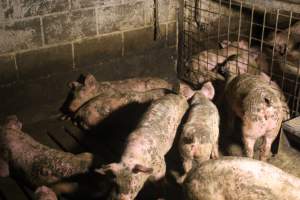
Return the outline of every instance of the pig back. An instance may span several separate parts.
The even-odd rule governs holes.
[[[131,134],[128,139],[129,142],[135,140],[139,138],[144,141],[152,141],[152,147],[157,149],[157,150],[160,155],[164,155],[171,147],[173,143],[176,133],[178,127],[184,114],[188,108],[188,104],[186,100],[182,95],[169,94],[153,102],[146,112],[143,116],[137,127],[136,131]]]
[[[218,200],[225,199],[238,200],[242,199],[273,200],[300,200],[300,179],[285,172],[278,168],[267,163],[247,158],[225,157],[220,160],[210,160],[192,169],[188,174],[184,182],[184,187],[186,194],[188,200]]]
[[[191,132],[189,131],[200,133],[195,135],[197,137],[204,137],[199,140],[199,141],[205,143],[213,143],[217,140],[219,132],[219,115],[218,110],[214,103],[207,98],[201,93],[197,92],[193,97],[191,103],[191,107],[190,109],[188,118],[186,123],[185,123],[183,132]]]

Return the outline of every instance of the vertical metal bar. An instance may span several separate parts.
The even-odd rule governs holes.
[[[178,17],[178,54],[177,70],[177,74],[179,75],[179,77],[183,74],[184,60],[184,45],[185,41],[184,34],[184,14],[185,0],[180,0],[179,3],[178,14],[177,18]]]
[[[298,107],[299,105],[299,95],[297,98],[297,92],[298,90],[300,96],[299,84],[299,80],[300,64],[300,60],[298,60],[297,67],[298,65],[297,70],[297,77],[296,75],[295,85],[293,97],[293,103],[292,108],[295,113],[296,116],[299,112]],[[296,102],[298,105],[295,105]],[[298,103],[297,102],[298,100]]]
[[[300,89],[298,89],[298,96],[295,112],[296,110],[296,114],[299,114],[300,109],[299,111],[300,101]],[[300,60],[298,58],[298,74],[299,72],[300,64]],[[299,85],[298,81],[296,84],[299,86]]]
[[[218,24],[217,39],[217,43],[220,43],[220,33],[221,19],[221,6],[222,0],[219,0],[218,13]],[[217,48],[217,63],[219,63],[219,48]]]
[[[227,38],[228,45],[227,46],[227,58],[229,55],[229,48],[230,34],[231,19],[232,9],[232,4],[231,0],[229,0],[229,10],[228,23]]]
[[[250,50],[252,39],[253,25],[254,11],[255,9],[253,4],[252,7],[251,16],[250,27],[249,39],[248,44],[248,53],[247,51],[248,55],[248,57],[247,66],[248,64],[247,68],[247,72],[249,71],[249,67],[254,67],[249,65],[250,63],[250,52],[251,54]]]
[[[240,71],[238,65],[239,67],[240,62],[239,64],[240,61],[239,56],[240,49],[239,45],[240,39],[241,28],[242,18],[243,2],[241,2],[240,5],[239,20],[238,32],[238,36],[237,41],[238,41],[237,48],[237,55],[236,70],[236,71],[238,75]],[[242,49],[242,51],[245,51],[243,49]],[[243,53],[245,52],[243,52],[241,52]]]
[[[291,10],[289,18],[288,33],[287,40],[286,43],[287,41],[287,45],[290,38],[291,28],[291,26],[293,13]],[[281,87],[283,90],[284,86],[285,73],[283,69],[282,73],[283,71],[282,76],[283,74],[282,78]],[[286,49],[285,51],[284,60],[284,64],[283,62],[284,66],[285,66],[287,62],[287,57],[288,49]],[[277,21],[276,23],[278,23]]]
[[[261,36],[260,51],[260,56],[262,56],[263,52],[264,38],[265,31],[266,17],[266,8],[264,9],[263,20],[262,32]],[[260,71],[261,73],[261,68]]]
[[[277,9],[276,14],[276,19],[274,39],[272,53],[271,65],[270,74],[271,78],[270,81],[271,81],[273,74],[274,61],[275,49],[276,40],[278,27],[278,23],[276,22],[278,22],[279,14],[279,9]]]

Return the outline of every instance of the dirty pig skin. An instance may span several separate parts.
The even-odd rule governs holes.
[[[289,110],[282,92],[275,82],[268,80],[268,75],[257,75],[244,74],[237,76],[227,76],[227,81],[225,89],[225,95],[227,104],[229,105],[231,109],[242,121],[242,137],[245,148],[246,154],[248,157],[253,158],[255,141],[262,136],[264,140],[262,147],[261,145],[260,159],[265,160],[269,157],[272,144],[279,132],[282,121],[288,119],[289,115]],[[233,121],[234,117],[232,116],[229,120]]]
[[[146,112],[143,116],[135,131],[132,132],[127,139],[127,143],[120,162],[107,165],[97,171],[102,174],[113,173],[115,176],[115,181],[117,186],[111,193],[110,199],[117,200],[133,200],[137,195],[147,180],[153,181],[161,179],[165,176],[166,168],[164,157],[171,147],[173,143],[176,133],[178,127],[184,114],[188,108],[188,104],[185,97],[173,94],[169,94],[153,102]]]
[[[185,200],[300,200],[300,179],[289,174],[270,164],[256,160],[240,157],[224,157],[223,159],[207,161],[197,167],[193,168],[188,174],[183,184]]]
[[[69,87],[71,88],[72,95],[73,97],[70,102],[68,106],[68,110],[72,113],[76,112],[82,105],[91,99],[101,94],[106,94],[104,95],[110,96],[117,92],[123,93],[130,92],[144,92],[150,90],[162,88],[167,89],[172,89],[172,86],[173,85],[162,79],[150,77],[140,78],[125,79],[125,80],[106,82],[98,82],[92,74],[88,74],[82,83],[75,81],[69,83]]]
[[[190,107],[187,120],[183,127],[183,130],[180,136],[178,147],[179,152],[181,155],[183,162],[183,167],[186,174],[192,167],[193,161],[197,161],[197,163],[201,163],[211,158],[216,159],[219,157],[218,147],[219,127],[219,114],[217,108],[211,100],[213,99],[215,91],[211,81],[203,85],[201,90],[195,93],[190,102]]]
[[[89,153],[83,153],[76,155],[50,148],[36,141],[26,133],[22,132],[22,123],[18,120],[16,116],[9,116],[1,129],[0,136],[0,176],[3,177],[9,176],[10,172],[12,171],[32,186],[35,187],[43,186],[43,185],[56,188],[54,192],[58,194],[61,192],[59,187],[54,187],[57,183],[63,186],[62,179],[70,177],[74,175],[82,174],[88,172],[93,163],[93,155]]]
[[[116,93],[110,96],[100,95],[94,98],[81,107],[74,115],[74,121],[78,122],[80,126],[84,129],[88,130],[96,126],[113,112],[131,103],[138,103],[142,104],[158,99],[167,94],[171,92],[171,91],[164,89],[157,89],[144,92],[134,92],[120,93]]]

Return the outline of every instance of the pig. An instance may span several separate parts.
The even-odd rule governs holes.
[[[190,104],[190,108],[187,121],[183,126],[183,130],[180,136],[178,147],[179,152],[183,160],[183,165],[185,173],[191,170],[193,162],[201,163],[211,158],[216,159],[219,157],[218,147],[219,127],[219,115],[217,107],[211,101],[214,96],[214,88],[211,82],[209,82],[204,84],[201,90],[195,93],[191,100]]]
[[[35,199],[38,200],[56,200],[58,199],[57,196],[53,190],[46,186],[42,186],[38,188],[37,189],[34,194],[35,195]]]
[[[127,139],[126,146],[119,163],[112,163],[95,170],[102,174],[114,173],[116,185],[111,194],[111,199],[126,200],[133,200],[142,188],[146,181],[156,181],[161,179],[164,177],[166,170],[166,166],[164,156],[170,149],[173,143],[176,133],[178,127],[184,114],[188,108],[188,104],[185,97],[181,95],[169,94],[153,102],[146,112],[137,126],[137,129],[131,133]]]
[[[116,93],[114,95],[108,96],[104,95],[100,95],[94,98],[84,105],[75,113],[74,120],[79,123],[82,128],[86,130],[90,130],[98,125],[107,117],[112,113],[117,110],[131,103],[146,103],[159,98],[172,91],[164,89],[156,89],[144,92],[138,92]]]
[[[230,56],[236,55],[242,50],[248,50],[248,43],[242,39],[240,42],[237,42],[232,45],[227,45],[226,48],[222,47],[222,49],[215,50],[215,49],[211,50],[203,51],[191,57],[185,64],[184,74],[182,75],[182,79],[192,84],[195,88],[199,88],[202,84],[209,81],[220,80],[224,80],[224,78],[215,71],[216,66],[221,64],[225,62]]]
[[[237,75],[246,73],[253,74],[261,74],[261,72],[265,73],[269,73],[269,65],[268,63],[266,54],[262,52],[256,47],[248,47],[248,43],[242,40],[239,44],[240,49],[239,50],[236,56],[226,60],[223,64],[227,63],[226,64],[229,69],[230,73],[236,74]],[[226,40],[222,42],[221,41],[220,46],[223,48],[230,48],[227,46],[237,46],[238,42],[237,41],[231,42]]]
[[[63,186],[63,179],[76,175],[83,174],[89,171],[93,163],[93,155],[89,153],[83,153],[76,155],[50,148],[37,142],[31,137],[22,131],[22,124],[16,116],[9,116],[1,129],[0,136],[0,177],[10,176],[10,171],[12,171],[33,187],[46,186],[55,187],[56,189],[55,193],[60,193],[60,188],[54,186],[59,183]]]
[[[183,184],[185,199],[188,200],[226,200],[224,199],[233,200],[300,200],[300,179],[287,173],[276,167],[270,164],[260,161],[247,158],[237,157],[224,157],[223,159],[215,160],[209,160],[198,166],[193,168],[188,174]]]
[[[292,25],[289,31],[289,28],[286,29],[282,31],[276,32],[272,32],[267,36],[266,41],[270,46],[274,46],[274,48],[275,52],[281,55],[283,55],[296,48],[298,44],[296,44],[300,42],[300,21],[298,21]],[[289,32],[290,30],[290,35],[288,34]]]
[[[263,136],[264,142],[261,148],[260,160],[266,160],[270,153],[271,145],[279,133],[282,121],[286,120],[289,116],[289,110],[282,92],[274,82],[267,81],[266,78],[260,75],[256,75],[244,74],[236,76],[231,76],[229,72],[228,68],[224,67],[227,81],[225,89],[225,97],[231,109],[242,121],[242,137],[245,147],[247,157],[253,158],[255,141]]]
[[[276,60],[282,60],[279,62],[279,66],[282,71],[288,74],[299,76],[300,73],[298,69],[299,68],[300,52],[299,46],[300,40],[300,21],[298,21],[290,27],[290,30],[288,28],[282,31],[276,32],[278,33],[273,32],[266,37],[266,41],[270,46],[274,47],[274,51]],[[289,32],[290,31],[290,35],[288,34]]]
[[[143,92],[155,89],[161,89],[159,88],[168,89],[172,89],[172,86],[173,85],[162,79],[150,77],[140,78],[125,79],[125,80],[106,82],[98,82],[92,74],[88,74],[85,78],[83,84],[79,83],[80,82],[74,81],[69,83],[69,87],[70,87],[73,95],[73,97],[68,106],[68,110],[72,113],[76,112],[82,105],[94,97],[98,96],[100,94],[104,94],[110,96],[117,92],[125,93],[128,92]]]

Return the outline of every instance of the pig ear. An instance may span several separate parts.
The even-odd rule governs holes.
[[[200,91],[203,93],[201,94],[204,94],[208,99],[212,100],[215,94],[215,91],[213,86],[211,82],[206,82],[208,83],[205,83],[202,87]]]
[[[9,171],[9,167],[7,162],[5,161],[0,157],[0,177],[8,177],[10,173]]]
[[[133,173],[138,173],[140,172],[150,174],[153,172],[153,168],[151,168],[138,164],[136,164],[132,170]]]
[[[73,81],[68,83],[68,87],[71,89],[74,89],[80,86],[81,84],[80,83],[76,81]]]
[[[96,78],[91,74],[88,74],[85,79],[84,81],[84,85],[88,87],[95,87],[95,86],[97,82]]]
[[[112,172],[113,174],[117,174],[117,171],[118,173],[121,169],[121,165],[117,163],[110,163],[112,164],[102,166],[101,168],[97,169],[95,169],[95,173],[96,172],[100,174],[105,175],[109,172]]]

